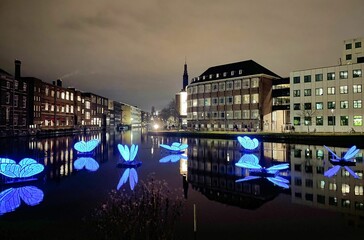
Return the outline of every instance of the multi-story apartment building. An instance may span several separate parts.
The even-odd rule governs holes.
[[[0,81],[1,85],[0,94],[0,105],[1,109],[0,114],[0,129],[1,135],[19,135],[24,134],[27,130],[27,111],[28,87],[27,82],[21,78],[20,73],[20,67],[21,63],[19,60],[15,60],[15,77],[5,71],[0,69]]]
[[[62,81],[63,80],[59,79],[52,84],[44,82],[42,82],[42,97],[41,124],[42,122],[41,129],[44,130],[72,130],[74,127],[74,120],[75,116],[74,111],[74,90],[69,88],[64,88],[62,85]]]
[[[364,54],[363,45],[363,38],[358,39],[344,40],[342,57],[343,61],[340,65],[310,69],[294,71],[290,73],[290,93],[291,99],[290,104],[291,116],[291,120],[297,132],[305,132],[309,131],[320,132],[351,132],[349,131],[363,132],[363,119],[364,111],[363,104],[364,94],[362,89],[363,85]]]
[[[24,77],[21,79],[24,79],[28,85],[28,105],[27,109],[28,109],[27,120],[29,128],[29,129],[33,134],[40,130],[41,127],[43,122],[42,121],[42,104],[43,96],[44,92],[42,92],[42,88],[43,84],[42,80],[39,79],[34,77]]]
[[[141,127],[141,109],[138,108],[138,107],[130,105],[125,103],[121,103],[122,114],[121,115],[121,124],[124,126],[128,126],[131,128],[136,128]]]
[[[87,93],[82,93],[82,97],[84,97],[85,101],[85,125],[88,125],[89,128],[94,129],[102,128],[106,128],[106,117],[108,113],[108,99],[104,97],[89,92]]]
[[[187,112],[188,128],[194,128],[212,130],[232,130],[237,128],[250,131],[265,130],[272,130],[272,122],[283,118],[272,114],[272,88],[273,82],[281,77],[252,60],[248,60],[217,66],[211,67],[204,72],[199,77],[193,78],[191,83],[187,87]],[[282,122],[276,125],[282,125]]]

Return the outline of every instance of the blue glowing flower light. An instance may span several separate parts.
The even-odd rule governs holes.
[[[264,177],[265,178],[271,182],[281,187],[288,189],[289,187],[289,180],[286,179],[278,175],[280,170],[285,170],[289,168],[289,164],[287,163],[278,164],[267,168],[262,167],[259,163],[259,159],[253,154],[244,154],[235,165],[238,167],[246,168],[249,169],[249,173],[252,174],[248,176],[238,180],[235,181],[237,182],[241,182],[260,178]]]
[[[99,145],[100,141],[101,140],[95,139],[94,139],[87,141],[82,141],[84,140],[75,143],[74,147],[78,153],[79,154],[88,154],[93,153],[93,152],[98,145]]]
[[[138,183],[138,177],[137,170],[134,168],[126,168],[121,177],[117,186],[117,190],[118,190],[129,180],[130,189],[133,190],[134,190],[135,185]]]
[[[97,161],[94,158],[90,157],[80,157],[74,161],[74,165],[75,169],[80,170],[82,170],[84,167],[86,170],[93,171],[97,171],[99,169],[99,165]]]
[[[7,158],[0,158],[0,173],[5,176],[11,178],[16,178],[18,179],[31,177],[37,174],[38,174],[44,170],[44,165],[39,163],[35,160],[31,158],[25,158],[21,160],[18,165],[14,160]]]
[[[332,154],[332,158],[330,159],[329,160],[332,165],[334,165],[333,167],[324,172],[324,176],[328,177],[332,177],[333,176],[338,172],[341,167],[343,167],[355,178],[359,178],[359,176],[348,166],[355,166],[356,164],[354,160],[355,155],[359,152],[359,148],[358,150],[355,145],[350,148],[345,154],[342,158],[338,156],[328,147],[324,145],[325,148]]]
[[[160,144],[160,148],[161,147],[165,149],[170,152],[175,153],[183,153],[186,148],[187,150],[188,146],[187,144],[183,144],[179,142],[174,142],[170,145],[162,144]]]
[[[160,159],[159,162],[162,163],[173,162],[171,163],[177,162],[181,159],[187,159],[187,155],[185,154],[172,154],[168,155]]]
[[[244,149],[251,151],[256,150],[258,150],[259,145],[259,141],[255,138],[251,139],[250,137],[246,136],[240,137],[242,136],[238,136],[237,139],[238,141]]]
[[[118,144],[118,149],[123,159],[123,161],[122,165],[125,166],[138,166],[142,163],[139,161],[135,160],[138,150],[138,145],[134,145],[133,143],[129,149],[129,146],[127,145]]]
[[[43,191],[38,188],[34,186],[22,186],[24,187],[13,188],[9,188],[5,190],[0,193],[0,215],[13,211],[21,205],[21,198],[27,205],[31,206],[34,206],[38,204],[42,201],[44,196]]]

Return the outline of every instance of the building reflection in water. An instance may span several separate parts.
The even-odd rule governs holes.
[[[291,158],[291,192],[292,202],[324,209],[330,209],[344,213],[348,219],[348,224],[364,227],[364,202],[363,179],[363,150],[360,150],[355,157],[356,165],[349,167],[359,176],[359,180],[354,178],[342,167],[333,177],[329,178],[324,176],[324,172],[333,166],[328,160],[332,155],[322,146],[300,145],[292,145]],[[339,156],[343,157],[348,148],[333,147],[329,147]]]
[[[363,160],[363,149],[355,157],[356,165],[351,167],[360,179],[353,178],[345,168],[341,168],[336,175],[330,178],[324,176],[324,172],[333,166],[328,160],[330,156],[323,146],[319,146],[279,143],[263,143],[258,155],[260,165],[267,167],[280,163],[290,163],[290,168],[286,177],[290,179],[290,189],[282,189],[263,179],[249,181],[235,184],[235,180],[245,176],[246,170],[234,166],[243,154],[239,151],[239,142],[232,140],[204,139],[189,139],[187,181],[192,187],[212,200],[245,208],[254,209],[273,199],[279,194],[286,194],[290,195],[293,203],[342,212],[347,216],[349,225],[364,226],[364,197],[363,174],[364,167]],[[348,148],[330,147],[338,156],[344,156]]]
[[[60,179],[70,175],[77,170],[74,166],[74,162],[78,159],[77,152],[73,147],[76,142],[82,141],[88,141],[92,139],[100,139],[100,144],[96,147],[95,152],[95,156],[97,156],[97,159],[93,159],[98,164],[107,161],[108,157],[108,149],[110,137],[108,132],[99,132],[93,133],[71,137],[61,137],[41,139],[33,139],[29,141],[29,150],[32,151],[36,159],[46,167],[45,172],[46,178],[53,179]]]
[[[238,206],[244,208],[253,209],[257,208],[276,197],[279,193],[287,191],[281,188],[273,186],[272,183],[262,178],[240,183],[235,182],[248,174],[247,170],[235,166],[243,154],[240,150],[240,145],[238,141],[232,140],[204,139],[190,139],[188,143],[190,147],[188,153],[188,175],[187,179],[194,189],[199,191],[211,200],[222,202],[226,204]],[[264,149],[270,145],[262,143],[259,151],[255,154],[260,160],[261,166],[269,166],[274,165],[274,162],[285,162],[286,158],[277,159],[275,151],[280,149],[272,147],[269,152],[267,151],[268,158],[263,157]]]

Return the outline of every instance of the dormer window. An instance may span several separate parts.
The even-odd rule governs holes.
[[[209,77],[209,79],[212,79],[212,76],[214,75],[210,74]]]
[[[216,76],[216,78],[219,78],[219,73],[217,73]]]
[[[206,77],[206,76],[204,74],[203,79],[204,81]]]
[[[231,71],[231,76],[234,76],[235,72],[236,71]]]
[[[227,75],[227,73],[225,71],[223,74],[223,77],[226,77]]]
[[[239,71],[239,75],[240,75],[244,72],[243,71],[241,68]]]

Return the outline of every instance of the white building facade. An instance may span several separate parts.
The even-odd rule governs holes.
[[[291,122],[297,132],[354,132],[363,132],[364,128],[363,121],[364,114],[363,101],[364,97],[363,88],[363,73],[364,67],[363,42],[363,38],[346,40],[345,39],[344,43],[341,61],[341,65],[296,71],[290,72],[290,112]]]

